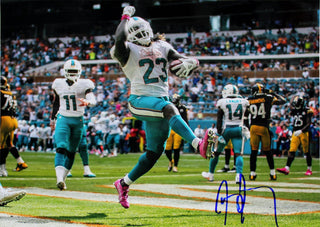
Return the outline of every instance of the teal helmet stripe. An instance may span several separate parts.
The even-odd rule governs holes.
[[[236,94],[236,90],[237,91],[235,86],[233,86],[233,94]]]
[[[75,61],[73,59],[71,62],[72,67],[73,66],[75,65]]]

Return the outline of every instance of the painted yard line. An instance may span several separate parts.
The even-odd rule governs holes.
[[[306,188],[320,188],[320,184],[316,184],[296,183],[287,183],[279,181],[260,181],[256,180],[258,181],[246,181],[246,185],[248,186],[255,185],[260,185],[276,187],[295,187],[301,188],[299,187]],[[51,180],[56,181],[56,177],[40,177],[32,178],[24,177],[26,178],[7,177],[3,177],[2,176],[1,181],[10,181],[14,180],[21,181],[31,180],[34,181]],[[75,180],[76,181],[81,181],[85,180],[90,181],[105,179],[117,179],[121,176],[104,177],[86,178],[85,178],[81,176],[78,177],[74,176],[70,178],[67,178],[67,182]],[[159,175],[155,176],[145,175],[144,178],[148,178],[171,177],[178,177],[180,178],[194,176],[199,176],[198,174],[178,175],[173,175],[170,174],[166,175]],[[319,180],[320,182],[320,177],[303,177],[301,178],[292,178],[292,180],[302,180],[300,181],[309,180]],[[217,180],[213,182],[205,182],[211,185],[214,184],[214,185],[218,185],[222,182]],[[233,180],[227,183],[235,185]],[[216,177],[220,174],[215,174]]]
[[[50,219],[40,218],[34,217],[30,217],[18,215],[3,213],[0,212],[0,226],[9,227],[25,227],[29,226],[36,227],[49,227],[47,226],[54,227],[88,227],[88,225],[75,223],[71,223],[59,221],[57,221]]]
[[[212,202],[204,201],[180,199],[148,197],[136,196],[129,196],[129,201],[131,205],[144,205],[158,207],[176,208],[193,210],[214,211],[215,207],[215,201],[217,194],[210,192],[205,192],[197,191],[196,199],[200,197],[213,200]],[[116,203],[118,202],[118,195],[114,194],[93,193],[85,192],[52,190],[36,188],[24,188],[30,194],[74,199],[96,201],[102,201]],[[282,200],[276,200],[276,213],[285,215],[309,212],[320,212],[320,204],[318,203],[293,201],[280,199]],[[244,213],[251,214],[274,215],[275,210],[274,207],[274,200],[271,198],[266,198],[247,196],[246,199],[246,204],[244,209]],[[130,186],[130,190],[140,190],[141,187],[145,191],[154,191],[156,187],[160,188],[164,188],[164,195],[167,189],[160,185],[148,185],[150,184],[137,185],[139,184]],[[171,188],[171,190],[178,190],[191,197],[194,195],[195,191],[192,191],[190,185],[180,185],[176,188]],[[236,196],[234,196],[229,199],[230,203],[228,207],[228,212],[237,213],[236,204]],[[218,209],[222,211],[225,210],[225,205],[218,205]],[[106,187],[113,187],[111,184]],[[190,188],[190,190],[187,190],[183,188]]]

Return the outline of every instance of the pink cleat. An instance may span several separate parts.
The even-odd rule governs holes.
[[[288,171],[285,167],[283,168],[278,168],[276,169],[277,171],[286,175],[290,174],[289,173],[289,169]]]
[[[129,186],[122,186],[120,182],[121,179],[118,179],[118,180],[114,182],[114,185],[118,192],[119,196],[119,202],[123,207],[127,209],[130,205],[128,201],[127,201],[129,189]]]
[[[308,169],[305,174],[307,176],[308,176],[312,175],[312,171]]]
[[[210,148],[213,142],[213,132],[210,128],[209,130],[207,130],[204,137],[199,143],[198,150],[201,156],[206,159],[208,158],[207,155],[207,150],[209,145]]]

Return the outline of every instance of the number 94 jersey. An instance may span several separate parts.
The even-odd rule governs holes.
[[[245,99],[240,96],[236,96],[238,97],[229,97],[220,99],[217,103],[217,107],[221,108],[223,110],[224,114],[224,126],[238,126],[242,125],[242,121],[245,111],[249,105],[249,102]]]
[[[250,108],[250,115],[251,125],[257,125],[267,127],[269,127],[270,119],[271,107],[272,109],[273,102],[277,100],[273,95],[267,94],[260,94],[262,95],[251,96],[247,97],[250,105],[249,110]]]
[[[80,98],[86,98],[86,91],[94,89],[94,85],[92,81],[88,79],[79,79],[74,83],[70,86],[68,84],[65,78],[59,78],[54,80],[52,87],[55,91],[59,97],[60,106],[59,107],[59,112],[62,116],[71,117],[78,117],[83,116],[85,108],[84,106],[80,106],[81,102],[77,99]]]

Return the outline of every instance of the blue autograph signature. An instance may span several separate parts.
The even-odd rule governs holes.
[[[226,180],[223,180],[220,185],[219,188],[216,199],[215,210],[216,213],[220,215],[221,211],[218,211],[218,204],[225,204],[225,219],[224,224],[225,226],[227,221],[228,205],[228,199],[234,196],[237,196],[236,199],[237,212],[241,214],[241,222],[243,225],[244,221],[244,210],[246,199],[246,192],[248,191],[255,190],[261,188],[268,188],[272,192],[274,200],[274,211],[275,223],[277,227],[278,227],[277,217],[276,202],[276,198],[274,190],[270,187],[266,186],[262,186],[253,188],[246,188],[246,184],[244,176],[241,173],[240,177],[239,188],[239,193],[229,195],[228,190],[228,184]],[[225,197],[220,196],[220,192],[221,188],[225,183]]]

